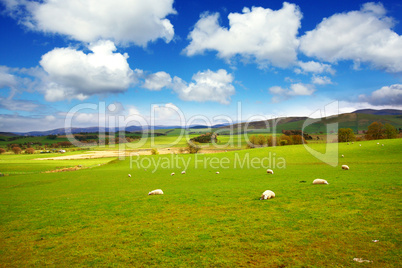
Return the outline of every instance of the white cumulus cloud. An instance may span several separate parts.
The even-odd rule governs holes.
[[[326,76],[313,75],[312,79],[312,83],[318,85],[323,85],[332,84],[332,82],[330,78]]]
[[[173,83],[173,89],[179,96],[179,98],[185,101],[193,101],[202,102],[209,101],[218,102],[222,104],[230,104],[230,97],[235,94],[235,89],[232,83],[234,79],[233,74],[228,74],[226,70],[221,69],[216,72],[209,70],[203,72],[199,72],[193,75],[192,79],[195,81],[189,84],[184,81],[180,78],[174,76]]]
[[[57,48],[42,56],[40,64],[48,76],[43,78],[45,95],[46,100],[51,101],[57,101],[74,98],[82,100],[92,95],[97,94],[117,93],[126,91],[130,85],[135,81],[135,72],[131,70],[127,62],[128,54],[113,53],[116,49],[112,41],[100,41],[88,46],[92,53],[85,54],[84,52],[76,50],[72,48]]]
[[[342,60],[353,60],[357,66],[360,62],[369,64],[375,68],[382,69],[391,72],[402,72],[402,37],[392,30],[394,23],[393,19],[386,16],[386,11],[381,3],[367,3],[362,6],[361,10],[337,14],[325,19],[313,30],[306,33],[300,40],[300,50],[308,56],[313,57],[330,62],[336,62]]]
[[[86,42],[92,42],[102,39],[109,39],[120,44],[129,44],[133,43],[142,46],[146,46],[148,42],[163,38],[167,43],[171,41],[174,35],[174,29],[172,23],[165,17],[171,14],[177,14],[173,7],[173,0],[116,0],[112,1],[108,0],[88,0],[84,1],[78,0],[49,0],[41,1],[15,0],[5,0],[6,10],[14,17],[31,29],[48,33],[52,33],[64,35],[76,40]]]
[[[369,96],[364,95],[360,95],[359,98],[361,101],[365,101],[373,105],[379,106],[384,105],[389,105],[402,106],[402,84],[396,84],[389,86],[385,86],[375,91]]]
[[[191,41],[184,51],[186,55],[190,56],[210,50],[218,52],[218,57],[228,60],[234,56],[239,55],[246,59],[253,59],[262,67],[268,64],[278,67],[287,67],[295,62],[297,57],[297,48],[299,44],[297,37],[299,27],[302,15],[297,6],[285,2],[280,10],[273,10],[260,7],[244,8],[242,13],[231,13],[228,15],[229,23],[229,29],[220,26],[218,20],[220,14],[203,14],[188,37]]]
[[[143,84],[142,87],[151,90],[160,90],[165,87],[169,87],[170,86],[172,82],[172,78],[171,77],[168,73],[161,71],[156,73],[146,76]]]
[[[331,65],[318,62],[314,61],[305,62],[299,61],[297,64],[298,67],[300,67],[300,68],[296,68],[295,71],[297,73],[328,73],[333,75],[335,74],[335,70],[331,67]]]
[[[268,89],[268,90],[273,96],[271,101],[275,103],[288,99],[293,96],[307,96],[311,95],[315,92],[315,88],[313,85],[309,84],[297,83],[293,83],[295,84],[291,84],[289,88],[285,88],[278,86],[274,86]]]

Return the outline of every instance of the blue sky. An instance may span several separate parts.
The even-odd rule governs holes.
[[[18,132],[53,129],[66,126],[66,116],[72,115],[72,126],[95,126],[104,120],[133,117],[132,125],[144,122],[165,125],[185,123],[194,118],[203,118],[211,124],[223,122],[222,117],[245,121],[251,117],[270,118],[280,116],[307,116],[335,101],[339,103],[339,112],[348,112],[364,108],[402,108],[402,3],[398,1],[367,2],[363,1],[241,1],[131,0],[89,0],[85,2],[77,0],[30,1],[26,0],[0,0],[0,131]],[[102,107],[106,107],[106,112],[102,113]]]

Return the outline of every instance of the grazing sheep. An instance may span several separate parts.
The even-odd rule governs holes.
[[[270,190],[265,190],[267,191],[263,192],[260,198],[260,200],[264,200],[273,198],[275,197],[275,193],[274,192]]]
[[[313,184],[329,184],[326,180],[320,179],[315,179],[313,182]]]
[[[174,171],[173,173],[172,171],[171,176],[175,175]]]
[[[358,145],[361,146],[361,144]]]
[[[381,145],[384,146],[384,144]]]
[[[342,165],[342,169],[347,170],[349,170],[349,167],[346,165]]]
[[[219,174],[219,171],[217,171],[216,174]]]
[[[186,171],[182,171],[181,174],[186,174]]]
[[[349,145],[349,142],[346,144]]]
[[[377,142],[377,146],[378,145],[381,143]]]
[[[154,190],[148,193],[148,195],[163,195],[163,191],[161,189],[157,189],[155,190]]]
[[[354,144],[354,142],[351,143]]]
[[[342,158],[344,158],[344,155],[342,155]]]
[[[273,170],[269,169],[267,169],[267,173],[270,174],[274,174]]]
[[[128,174],[128,177],[131,177],[131,174]]]

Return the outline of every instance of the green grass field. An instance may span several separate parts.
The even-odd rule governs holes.
[[[402,139],[378,141],[386,146],[377,145],[377,141],[356,142],[349,145],[342,143],[328,145],[333,149],[339,145],[339,166],[333,167],[325,164],[308,153],[303,146],[283,146],[204,155],[165,155],[136,157],[122,161],[109,159],[59,160],[31,160],[35,156],[17,155],[0,155],[0,172],[7,170],[12,175],[0,177],[0,267],[48,266],[55,267],[79,266],[108,267],[130,266],[137,267],[155,266],[170,267],[240,267],[245,266],[268,267],[401,267],[401,233],[401,207]],[[44,173],[39,172],[61,166],[65,167],[78,164],[85,165],[91,168],[68,172]],[[276,198],[269,200],[259,200],[261,193],[268,189],[276,192]],[[327,179],[330,185],[311,185],[315,178]],[[162,188],[164,195],[148,196],[148,191]],[[310,144],[311,148],[324,152],[326,144]],[[265,173],[270,160],[275,175]],[[362,258],[373,263],[356,263],[352,258]],[[179,174],[184,168],[184,163],[189,163],[185,175]],[[349,164],[350,170],[341,170],[341,164]],[[255,168],[243,161],[248,158]],[[263,159],[263,165],[257,165]]]

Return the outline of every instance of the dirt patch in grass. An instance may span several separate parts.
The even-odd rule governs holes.
[[[38,158],[32,160],[64,160],[85,159],[104,158],[111,157],[115,157],[135,155],[151,155],[151,149],[139,149],[141,150],[121,151],[117,150],[105,151],[89,151],[86,153],[82,154],[70,155],[66,155],[54,157],[46,158]],[[159,154],[181,154],[180,148],[163,148],[158,150]],[[230,150],[220,149],[204,149],[200,152],[205,154],[218,153],[227,152]]]

